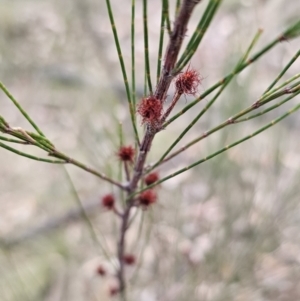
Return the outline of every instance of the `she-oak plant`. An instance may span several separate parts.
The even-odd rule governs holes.
[[[132,60],[131,65],[131,87],[129,84],[110,1],[106,0],[106,4],[123,77],[134,136],[134,143],[130,145],[121,145],[116,154],[124,169],[124,179],[120,181],[110,178],[103,173],[82,163],[59,151],[46,135],[41,130],[4,85],[0,81],[0,87],[7,96],[33,127],[35,132],[30,131],[17,127],[12,127],[4,117],[0,115],[0,130],[4,135],[0,136],[0,147],[30,159],[56,164],[72,164],[115,186],[127,195],[125,202],[119,201],[115,195],[107,194],[102,196],[102,205],[113,212],[120,221],[119,235],[117,243],[117,252],[118,264],[115,268],[115,275],[119,285],[111,293],[118,293],[122,299],[126,299],[126,285],[125,272],[126,264],[135,264],[135,256],[126,252],[126,237],[127,231],[131,224],[132,210],[135,206],[144,210],[155,203],[159,197],[155,189],[159,184],[192,168],[259,134],[285,118],[300,109],[300,103],[253,133],[202,158],[172,174],[160,178],[157,169],[164,163],[210,135],[228,126],[255,118],[270,112],[293,98],[300,93],[300,86],[299,73],[280,84],[278,83],[289,68],[298,58],[300,54],[300,48],[260,97],[254,101],[252,105],[243,109],[214,127],[206,131],[176,151],[172,150],[185,135],[210,108],[235,76],[243,70],[255,62],[278,44],[295,38],[300,35],[300,19],[257,52],[251,56],[249,55],[263,31],[258,31],[230,74],[227,75],[197,97],[198,86],[202,80],[200,73],[191,67],[190,62],[219,7],[223,0],[210,0],[207,5],[194,32],[190,37],[186,37],[188,23],[195,8],[202,0],[177,0],[175,19],[172,26],[170,21],[169,0],[162,0],[161,15],[161,27],[158,51],[157,74],[157,82],[154,88],[151,78],[148,50],[147,9],[147,0],[143,0],[143,16],[145,56],[145,91],[150,91],[136,104],[135,68],[135,0],[132,0],[131,39]],[[171,145],[155,163],[146,164],[147,156],[151,149],[153,139],[162,130],[167,130],[174,120],[181,117],[187,111],[214,92],[216,92],[194,119],[186,126]],[[8,144],[23,144],[35,146],[47,152],[48,158],[37,157],[20,151]],[[169,118],[171,112],[182,95],[195,95],[195,100],[189,103],[178,113]],[[137,114],[141,119],[141,124],[145,126],[145,132],[141,139],[138,134],[136,118]],[[166,99],[171,83],[174,83],[175,90],[171,103],[167,104]],[[167,32],[168,42],[163,56],[163,48],[164,36]],[[179,57],[184,38],[189,40]],[[99,268],[99,274],[105,274],[105,270]],[[266,107],[271,102],[276,103]]]

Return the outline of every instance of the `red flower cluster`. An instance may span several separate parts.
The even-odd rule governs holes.
[[[157,195],[155,191],[151,189],[147,189],[149,190],[146,190],[140,194],[138,199],[140,204],[143,206],[148,206],[156,202],[157,198]]]
[[[199,74],[196,70],[188,68],[185,72],[181,73],[177,78],[175,84],[177,91],[179,94],[196,95],[198,86],[201,82],[201,78]]]
[[[122,161],[126,161],[133,162],[134,157],[135,153],[135,149],[131,146],[122,146],[119,150],[117,154],[120,160]]]
[[[102,197],[102,203],[103,207],[104,207],[110,210],[114,208],[115,200],[114,196],[112,194],[108,194]]]
[[[157,172],[153,172],[149,174],[145,177],[144,181],[147,186],[148,186],[152,184],[159,180],[159,176]]]
[[[137,112],[141,115],[142,119],[142,124],[149,124],[153,126],[157,125],[159,122],[163,109],[163,105],[161,101],[153,96],[149,96],[147,97],[142,99],[137,108]]]

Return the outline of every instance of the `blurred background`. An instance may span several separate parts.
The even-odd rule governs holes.
[[[138,259],[137,264],[127,269],[129,284],[129,300],[261,301],[270,300],[291,301],[300,299],[300,211],[299,202],[300,150],[299,135],[300,117],[298,112],[262,134],[195,168],[160,185],[158,204],[149,210],[136,212],[136,218],[128,234],[128,252],[132,252]],[[124,132],[125,144],[134,142],[128,112],[126,96],[104,0],[0,0],[0,79],[59,150],[116,178],[119,166],[115,154],[118,147],[120,122]],[[115,215],[102,209],[99,200],[106,193],[119,193],[114,188],[76,167],[54,165],[29,160],[0,148],[0,301],[38,300],[55,301],[111,300],[115,282],[113,271],[118,224]],[[258,29],[262,28],[264,32],[254,51],[258,50],[274,38],[299,17],[300,1],[294,0],[249,0],[226,0],[222,5],[191,63],[204,78],[198,93],[203,92],[232,69]],[[255,101],[274,79],[299,48],[299,39],[283,42],[234,79],[216,103],[178,145],[183,145]],[[290,102],[275,111],[245,123],[237,124],[211,136],[161,167],[160,174],[167,175],[193,162],[254,131],[293,106]],[[187,124],[211,98],[208,97],[162,132],[157,135],[148,162],[155,162]],[[125,61],[130,75],[130,22],[131,0],[111,0]],[[148,2],[149,14],[149,45],[152,77],[155,81],[160,18],[160,1],[152,0]],[[137,89],[139,96],[143,94],[144,59],[142,13],[141,1],[136,1],[136,49]],[[13,126],[32,130],[7,97],[1,91],[0,96],[1,115]],[[100,243],[95,242],[78,206],[79,198],[88,212]],[[208,1],[204,0],[194,13],[187,36],[191,34]],[[300,63],[296,62],[285,75],[286,79],[299,72]],[[30,146],[20,146],[21,150],[38,155],[44,154]],[[193,99],[183,97],[175,110],[179,110]],[[173,22],[175,0],[170,2]],[[99,266],[105,270],[105,276],[99,274]],[[109,255],[108,260],[102,252],[103,247]]]

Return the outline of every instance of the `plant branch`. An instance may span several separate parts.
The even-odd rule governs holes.
[[[250,139],[266,130],[284,119],[293,113],[300,109],[300,104],[297,105],[290,110],[276,119],[275,119],[263,127],[251,134],[233,143],[228,145],[214,153],[202,159],[197,161],[190,165],[183,168],[172,174],[165,177],[154,183],[150,185],[146,188],[144,188],[130,195],[130,199],[131,198],[140,193],[148,189],[150,189],[164,182],[169,179],[174,177],[200,164],[205,162],[222,153],[233,147]]]
[[[249,66],[274,47],[283,41],[287,39],[291,39],[295,37],[300,34],[300,20],[292,25],[285,31],[255,54],[251,57],[244,63],[242,64],[236,72],[239,73],[247,67]],[[176,114],[170,119],[165,123],[163,127],[165,127],[174,121],[199,102],[211,93],[225,82],[233,74],[231,73],[226,76],[208,89],[196,99],[189,104],[184,107],[180,112]]]
[[[139,145],[139,139],[138,132],[136,127],[135,114],[135,107],[134,107],[131,99],[131,95],[126,71],[122,53],[116,28],[116,26],[114,20],[113,13],[111,7],[110,0],[106,0],[106,4],[110,21],[116,47],[118,54],[120,64],[122,72],[123,78],[124,83],[127,96],[127,97],[131,119],[132,124],[135,136],[137,142]]]
[[[244,121],[260,116],[276,108],[290,100],[295,97],[300,93],[300,87],[298,82],[298,85],[294,87],[289,89],[285,89],[279,93],[274,98],[274,95],[269,95],[269,98],[265,98],[263,102],[257,101],[247,108],[236,114],[220,124],[213,128],[205,132],[199,137],[194,139],[187,144],[163,159],[161,159],[147,170],[147,174],[148,173],[155,168],[168,161],[172,159],[195,144],[206,138],[212,134],[232,124],[238,123]],[[282,101],[257,114],[247,117],[243,119],[238,119],[241,117],[255,110],[260,107],[281,96],[287,94],[293,94]]]
[[[154,95],[154,97],[158,99],[162,102],[164,102],[166,94],[174,76],[173,71],[182,43],[187,28],[187,24],[189,20],[193,10],[200,0],[184,0],[174,25],[174,28],[170,36],[170,40],[167,47],[164,64]],[[127,200],[127,206],[123,214],[120,229],[120,236],[118,242],[118,251],[119,269],[118,273],[119,287],[122,299],[126,301],[126,286],[124,272],[124,263],[123,259],[126,246],[125,241],[126,233],[128,226],[131,210],[134,205],[134,198],[129,197]],[[149,151],[153,139],[157,131],[148,125],[142,142],[139,151],[134,167],[134,172],[128,187],[128,196],[134,192],[141,177],[147,155]],[[165,5],[168,1],[164,1]]]

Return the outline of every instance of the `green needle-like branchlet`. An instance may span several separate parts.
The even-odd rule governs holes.
[[[162,7],[161,15],[160,32],[159,43],[158,52],[157,65],[156,82],[160,81],[159,80],[161,69],[162,54],[163,48],[164,35],[165,27],[164,29],[165,20],[165,16],[163,8],[163,6]],[[163,3],[161,4],[163,5]]]
[[[210,0],[198,24],[196,29],[191,38],[184,52],[181,57],[178,61],[174,72],[176,74],[182,70],[187,64],[195,53],[201,42],[207,29],[208,29],[211,22],[216,13],[218,8],[223,0]]]
[[[222,153],[237,145],[242,143],[250,139],[266,130],[284,119],[293,113],[300,109],[300,104],[298,104],[298,105],[276,119],[272,121],[258,130],[251,134],[231,144],[230,144],[206,157],[201,159],[186,167],[181,169],[174,173],[163,178],[151,185],[136,192],[129,197],[132,197],[148,189],[150,189],[186,171],[200,164],[205,162]]]
[[[66,178],[70,186],[71,192],[73,194],[75,201],[81,212],[82,217],[84,221],[85,222],[91,237],[94,243],[95,247],[96,247],[101,250],[106,259],[111,262],[114,267],[114,263],[111,260],[111,258],[107,250],[107,244],[105,248],[98,238],[98,236],[90,219],[81,200],[68,171],[65,166],[63,167],[65,172]],[[103,239],[105,243],[105,239],[103,235],[101,235]]]
[[[163,11],[165,22],[169,36],[171,35],[171,29],[169,13],[169,0],[162,0],[163,10]]]
[[[145,67],[146,77],[149,90],[150,94],[153,94],[151,79],[150,65],[149,58],[149,52],[148,33],[147,14],[147,0],[143,0],[143,19],[144,37],[144,51]]]
[[[1,147],[8,150],[21,156],[26,157],[33,160],[50,163],[59,164],[63,164],[67,163],[66,161],[58,160],[54,160],[37,157],[20,151],[11,147],[7,146],[7,145],[0,142],[0,147]]]
[[[136,95],[135,76],[135,0],[132,0],[131,13],[131,76],[132,88],[131,86],[132,100],[133,106],[135,109],[136,105]]]
[[[236,75],[236,72],[245,61],[247,58],[251,50],[254,46],[258,40],[262,32],[263,31],[259,30],[254,37],[246,51],[235,67],[233,71],[223,84],[216,95],[214,96],[212,100],[208,102],[206,106],[203,109],[193,120],[182,132],[178,137],[167,150],[163,155],[158,162],[153,168],[163,161],[163,160],[171,151],[177,144],[185,135],[197,122],[208,110],[215,102],[235,75]]]
[[[205,132],[201,135],[168,156],[162,161],[155,163],[151,169],[152,170],[157,166],[163,163],[168,161],[181,153],[186,150],[190,147],[211,135],[212,134],[230,125],[245,121],[260,116],[269,112],[274,109],[275,109],[283,104],[297,96],[300,92],[300,86],[295,88],[292,95],[286,98],[282,101],[254,115],[241,119],[239,118],[257,109],[253,105],[236,114],[230,118],[220,124],[209,130]],[[262,106],[275,99],[276,98],[270,97],[263,102],[258,105]],[[284,94],[278,94],[277,97],[279,97]],[[283,93],[286,94],[288,93]]]
[[[22,114],[33,127],[41,136],[45,136],[43,133],[35,123],[30,117],[27,113],[18,102],[7,89],[1,81],[0,83],[0,87],[2,90],[7,96],[14,104]]]
[[[274,88],[267,92],[265,92],[259,100],[260,101],[261,101],[273,94],[284,87],[288,87],[286,86],[291,83],[300,77],[300,73],[299,73],[295,75],[294,76],[287,80],[283,83],[275,88]],[[298,85],[297,83],[298,82],[294,83],[289,87],[293,87],[292,88]]]
[[[299,26],[298,23],[300,24],[300,20],[297,23],[290,26],[286,31],[281,34],[275,39],[268,44],[259,51],[256,53],[245,62],[240,67],[236,72],[239,73],[247,67],[253,63],[270,50],[275,46],[282,42],[282,37],[292,28]],[[196,99],[189,104],[184,107],[180,112],[176,114],[165,123],[164,126],[165,127],[172,122],[182,115],[191,108],[211,93],[225,82],[232,74],[229,74],[220,80],[218,82],[208,89]],[[290,37],[288,38],[292,38],[294,37]]]
[[[113,34],[116,47],[118,53],[119,61],[121,68],[124,83],[128,102],[131,119],[132,124],[136,140],[138,140],[137,141],[139,145],[139,138],[137,129],[136,125],[135,114],[135,108],[133,105],[131,98],[131,94],[128,81],[123,57],[120,45],[116,27],[115,24],[113,14],[111,7],[110,0],[106,0],[106,3],[110,21]]]
[[[177,16],[181,5],[181,0],[177,0],[176,2],[175,15],[175,20]]]
[[[28,142],[23,141],[15,139],[5,138],[7,137],[0,136],[0,140],[1,140],[13,143],[22,144],[28,144]]]
[[[292,39],[297,37],[300,36],[300,20],[299,20],[296,22],[291,26],[282,34],[282,38],[283,40],[287,39]]]
[[[276,103],[278,104],[273,105],[266,109],[256,114],[254,114],[244,118],[239,119],[234,123],[238,123],[250,120],[251,119],[261,116],[275,109],[284,104],[295,97],[297,95],[300,93],[300,88],[296,93],[286,98],[280,102]]]
[[[270,85],[266,90],[264,93],[265,94],[271,90],[282,77],[290,67],[298,58],[300,54],[300,50],[298,50],[296,54],[293,57],[283,69],[280,73],[276,78]]]

